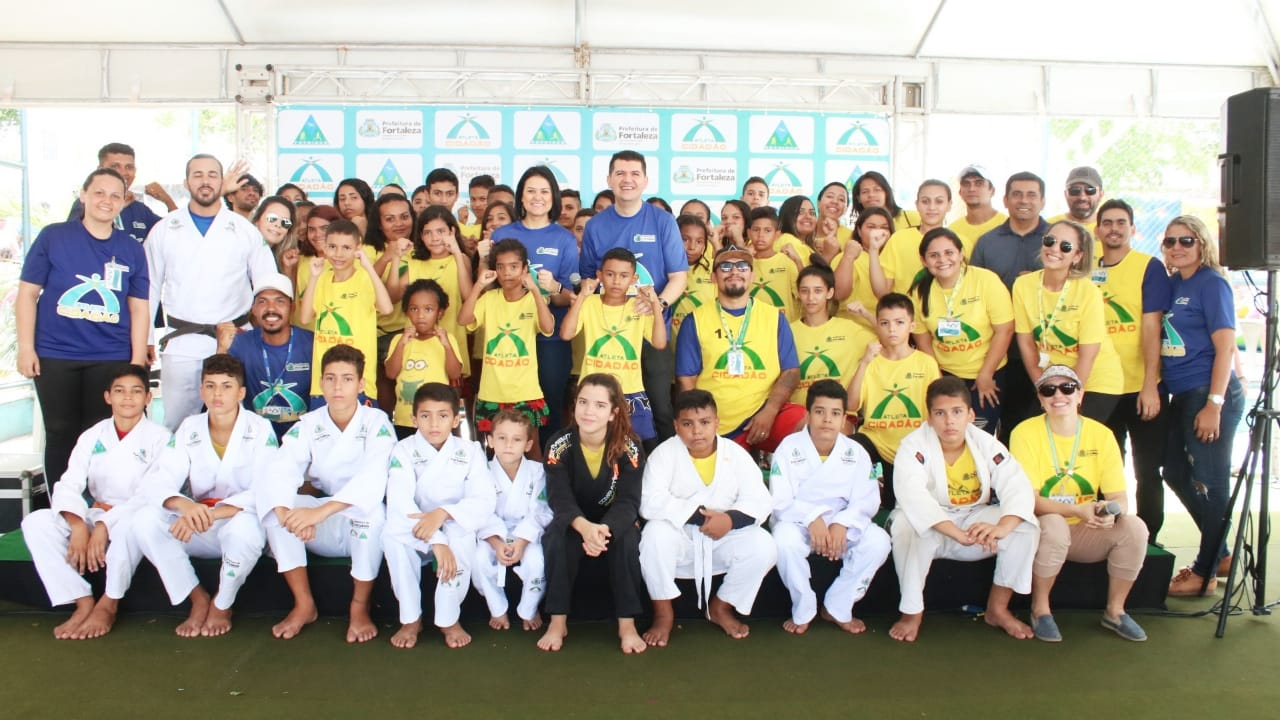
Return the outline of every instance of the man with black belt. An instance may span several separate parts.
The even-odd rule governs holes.
[[[168,317],[169,331],[157,331],[162,361],[163,424],[173,431],[187,417],[200,411],[199,392],[202,361],[216,351],[216,325],[230,321],[238,326],[246,324],[253,299],[252,287],[277,271],[273,255],[257,229],[249,221],[222,205],[223,167],[213,155],[197,154],[187,162],[185,186],[191,197],[187,205],[168,214],[152,229],[145,244],[151,280],[150,307],[154,318],[162,301]],[[154,342],[148,353],[154,358]]]

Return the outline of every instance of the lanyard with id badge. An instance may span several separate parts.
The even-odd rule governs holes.
[[[1046,315],[1043,302],[1045,289],[1042,283],[1037,292],[1037,297],[1039,320],[1041,331],[1040,339],[1037,344],[1039,348],[1039,369],[1046,369],[1051,363],[1048,344],[1046,337],[1050,331],[1055,317],[1064,310],[1071,287],[1072,280],[1068,279],[1064,283],[1063,287],[1058,297],[1056,305],[1053,311]]]
[[[1042,488],[1041,495],[1054,502],[1070,505],[1078,504],[1079,496],[1091,494],[1093,490],[1086,481],[1075,474],[1074,467],[1078,454],[1083,422],[1078,418],[1071,453],[1065,468],[1061,464],[1058,456],[1056,442],[1046,414],[1044,421],[1047,439],[1055,474]],[[1077,486],[1077,494],[1066,494],[1065,480],[1072,479]]]
[[[955,285],[950,293],[944,296],[944,301],[946,308],[946,316],[938,321],[937,336],[940,340],[945,342],[946,338],[956,338],[961,335],[962,323],[957,317],[953,309],[953,303],[962,286],[964,279],[964,271],[961,269],[961,274],[957,279]]]
[[[104,271],[103,282],[112,292],[120,292],[123,288],[123,275],[131,269],[128,266],[118,263],[113,255],[111,260],[104,265]]]
[[[743,342],[748,330],[750,317],[754,301],[749,299],[742,318],[742,322],[736,335],[730,331],[725,320],[726,312],[718,300],[716,305],[720,321],[725,338],[729,341],[729,349],[726,355],[726,371],[729,376],[738,377],[745,374],[745,354],[743,350]]]

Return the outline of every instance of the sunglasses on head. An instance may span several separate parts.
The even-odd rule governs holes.
[[[1081,195],[1095,196],[1098,192],[1098,188],[1094,186],[1075,186],[1068,188],[1068,194],[1073,197],[1077,197]]]
[[[278,224],[285,229],[290,229],[293,225],[292,221],[285,217],[280,216],[273,213],[267,213],[264,217],[269,224]]]
[[[1058,241],[1058,239],[1051,235],[1045,235],[1043,238],[1043,246],[1046,248],[1050,248],[1057,244],[1063,253],[1071,253],[1074,249],[1074,245],[1071,241],[1067,240]]]
[[[1176,237],[1168,236],[1162,240],[1163,247],[1167,249],[1173,248],[1175,244],[1179,244],[1185,248],[1193,248],[1198,242],[1198,238],[1191,236],[1180,236]]]
[[[1073,381],[1069,381],[1059,384],[1047,384],[1038,388],[1039,395],[1045,398],[1052,398],[1056,392],[1060,391],[1064,396],[1068,396],[1074,395],[1079,388],[1079,384]]]
[[[728,273],[733,271],[744,272],[751,270],[751,264],[745,261],[725,261],[720,263],[716,266],[718,271],[722,273]]]

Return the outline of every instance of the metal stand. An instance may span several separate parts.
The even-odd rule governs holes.
[[[1225,541],[1230,526],[1231,512],[1242,489],[1244,493],[1224,596],[1218,611],[1219,617],[1215,637],[1222,638],[1225,634],[1227,619],[1232,609],[1231,600],[1238,585],[1242,588],[1251,576],[1253,582],[1252,603],[1249,609],[1255,615],[1269,615],[1271,606],[1266,604],[1265,595],[1267,564],[1267,547],[1270,535],[1269,496],[1270,483],[1267,476],[1272,466],[1273,426],[1280,421],[1280,413],[1275,409],[1273,392],[1277,373],[1277,343],[1278,337],[1277,270],[1267,270],[1267,298],[1268,308],[1265,325],[1264,370],[1261,383],[1261,399],[1249,413],[1250,437],[1249,447],[1241,466],[1221,526],[1218,545]],[[1259,503],[1256,523],[1250,523],[1252,493],[1255,485],[1259,486]],[[1242,567],[1243,549],[1254,556],[1254,561]],[[1249,533],[1255,527],[1256,531],[1251,544],[1247,541]]]

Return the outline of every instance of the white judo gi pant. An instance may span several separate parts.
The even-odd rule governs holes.
[[[267,513],[263,521],[267,543],[277,561],[278,572],[283,573],[307,565],[307,550],[324,557],[351,557],[351,576],[357,581],[374,581],[379,573],[382,560],[382,534],[385,523],[385,509],[380,505],[374,513],[361,514],[354,508],[333,515],[315,526],[315,537],[306,543],[281,525],[274,512]],[[293,508],[312,508],[321,506],[329,500],[306,495],[297,495]]]
[[[856,541],[850,541],[841,557],[842,569],[825,594],[823,606],[832,617],[841,623],[852,621],[852,608],[865,594],[877,571],[888,558],[891,551],[889,533],[873,523],[867,527]],[[808,558],[812,553],[809,529],[794,523],[779,523],[773,527],[773,537],[777,546],[777,565],[780,577],[791,598],[791,616],[794,623],[803,624],[811,622],[817,614],[817,599],[811,583],[811,571]]]
[[[640,562],[642,574],[651,598],[655,600],[670,600],[679,596],[676,578],[694,579],[697,585],[700,608],[710,592],[713,576],[724,573],[725,579],[715,595],[745,615],[749,615],[763,578],[777,562],[777,548],[770,534],[757,524],[732,530],[717,541],[703,535],[697,527],[690,525],[676,527],[671,521],[657,520],[644,525],[640,542]]]
[[[413,536],[412,529],[416,521],[406,520],[389,523],[383,537],[384,552],[390,575],[391,584],[399,605],[400,620],[402,624],[415,622],[422,617],[422,567],[433,554],[432,545]],[[448,546],[456,559],[457,573],[448,581],[437,581],[434,596],[434,624],[438,627],[450,627],[459,621],[461,605],[470,587],[472,567],[476,554],[476,533],[466,531],[454,521],[447,519],[442,528]]]
[[[494,548],[486,542],[477,542],[475,565],[472,572],[472,581],[475,588],[485,598],[491,617],[499,617],[507,615],[509,607],[505,586],[508,568],[499,563]],[[522,581],[521,597],[517,607],[517,614],[523,620],[532,620],[536,615],[545,591],[545,559],[540,541],[527,544],[518,564],[510,568]]]
[[[161,363],[161,397],[163,409],[163,423],[171,432],[175,431],[184,419],[200,412],[203,405],[199,392],[202,381],[202,370],[204,359],[216,352],[216,340],[202,335],[189,334],[175,338],[167,343],[164,351],[160,353]]]
[[[916,614],[924,611],[923,589],[934,558],[975,561],[991,557],[992,553],[977,545],[965,546],[932,529],[919,536],[901,510],[893,510],[889,520],[889,529],[892,540],[892,553],[900,584],[900,613]],[[1027,595],[1031,591],[1032,568],[1040,534],[1038,527],[1024,520],[1011,532],[997,542],[996,562],[993,583]],[[949,512],[949,517],[960,529],[965,530],[977,523],[997,524],[1005,514],[1000,506],[984,505],[975,509]]]
[[[190,558],[220,558],[219,585],[213,603],[220,611],[231,609],[238,593],[261,556],[266,538],[261,524],[251,512],[240,512],[233,516],[215,521],[209,530],[193,535],[185,544],[172,535],[169,528],[181,515],[159,507],[149,507],[138,511],[133,524],[135,542],[141,552],[157,570],[172,604],[177,605],[185,601],[199,583]]]
[[[23,536],[36,569],[53,606],[67,605],[92,594],[90,583],[71,566],[66,559],[71,533],[70,525],[60,513],[47,509],[42,509],[29,514],[21,523]],[[105,596],[117,600],[122,599],[129,587],[142,557],[133,539],[130,527],[132,519],[126,516],[109,525],[109,541],[105,555]]]

